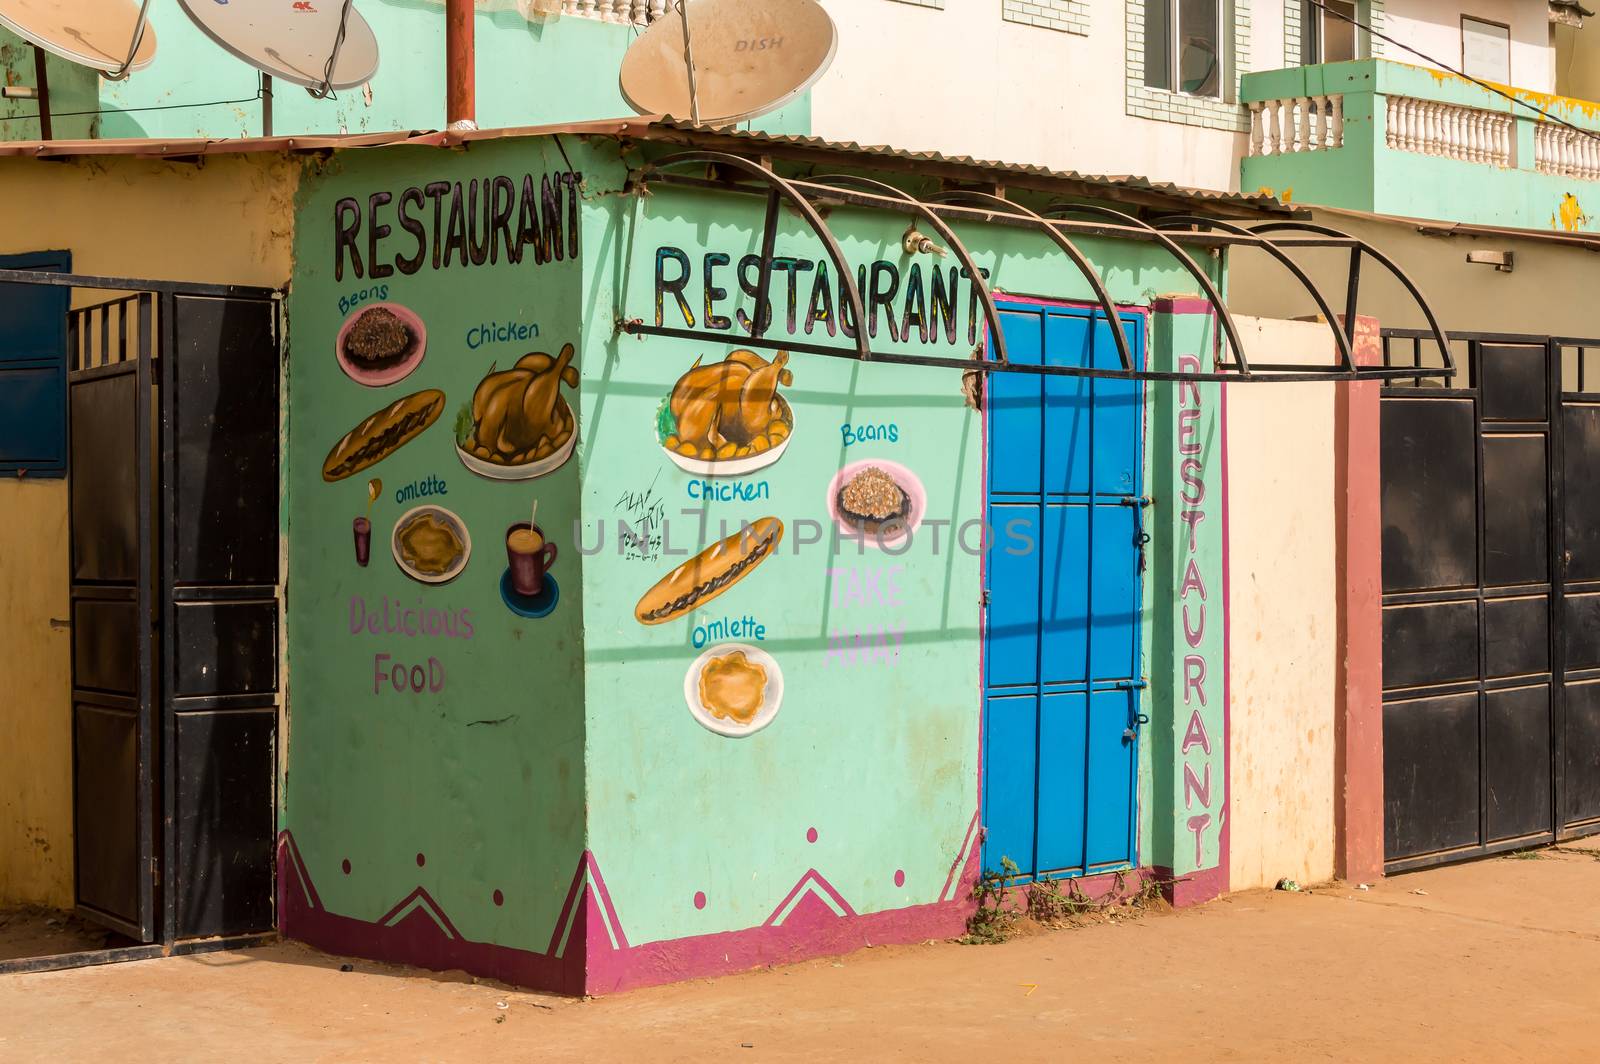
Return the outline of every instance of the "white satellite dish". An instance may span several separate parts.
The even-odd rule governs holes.
[[[826,71],[834,56],[838,37],[831,17],[813,0],[688,0],[682,10],[675,3],[630,46],[621,66],[620,89],[628,104],[642,114],[668,114],[714,124],[733,123],[774,111],[806,90]]]
[[[337,47],[337,57],[327,85],[334,89],[352,88],[370,80],[378,66],[378,44],[369,23],[351,6],[342,43],[337,40],[345,6],[342,0],[178,0],[185,12],[210,39],[239,59],[274,78],[313,89],[322,89],[329,58]]]
[[[135,37],[139,35],[141,10],[139,0],[0,0],[0,25],[37,47],[80,65],[107,72],[119,70],[129,59],[130,48],[134,52],[128,70],[143,69],[153,60],[156,48],[155,30],[146,24],[135,48]]]

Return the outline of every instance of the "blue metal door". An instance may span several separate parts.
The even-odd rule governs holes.
[[[1007,857],[1026,878],[1083,875],[1135,864],[1142,529],[1142,388],[1133,381],[996,372],[988,380],[988,520],[996,535],[986,563],[985,704],[983,787],[984,867],[998,872]],[[1001,302],[1001,322],[1012,362],[1114,368],[1121,364],[1103,311]],[[1130,314],[1122,320],[1136,359],[1144,356],[1144,318]]]

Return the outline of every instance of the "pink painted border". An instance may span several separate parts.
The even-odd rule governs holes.
[[[765,965],[787,963],[876,945],[912,943],[962,934],[973,905],[959,887],[977,881],[980,849],[974,844],[975,812],[941,890],[939,901],[879,912],[861,914],[815,867],[806,870],[760,926],[636,945],[629,944],[595,856],[586,850],[581,856],[545,953],[464,939],[443,908],[420,884],[375,921],[329,913],[322,903],[290,831],[282,831],[277,845],[280,932],[332,953],[437,970],[459,969],[511,983],[575,995],[608,993],[685,979],[722,975]],[[829,899],[844,915],[835,914],[821,899]],[[953,881],[958,888],[947,901]]]

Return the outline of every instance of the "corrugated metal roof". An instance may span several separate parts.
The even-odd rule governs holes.
[[[600,136],[716,148],[738,154],[758,154],[904,172],[1071,195],[1100,197],[1167,209],[1206,207],[1217,213],[1290,214],[1299,212],[1270,195],[1229,193],[1189,188],[1136,176],[1091,175],[1036,166],[849,142],[835,142],[812,136],[783,135],[698,125],[662,115],[618,119],[476,130],[400,131],[360,134],[242,138],[101,139],[0,142],[0,157],[62,158],[108,156],[177,159],[208,155],[325,151],[396,146],[453,147],[477,141],[562,134]]]

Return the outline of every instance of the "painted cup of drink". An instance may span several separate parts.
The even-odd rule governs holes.
[[[513,588],[519,595],[531,597],[539,595],[543,589],[544,577],[556,559],[558,549],[554,543],[547,541],[541,528],[529,522],[519,522],[510,526],[506,535],[506,547]]]
[[[356,558],[359,566],[365,567],[369,564],[372,526],[370,520],[363,515],[354,519],[353,527]]]

